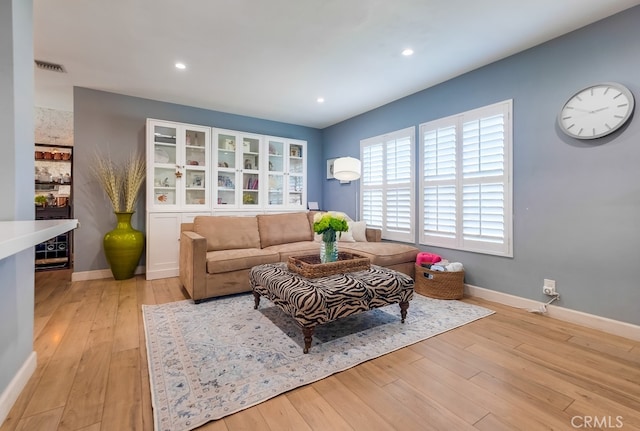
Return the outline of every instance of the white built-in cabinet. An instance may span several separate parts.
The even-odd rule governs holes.
[[[306,182],[307,159],[306,154],[306,141],[268,136],[153,119],[148,119],[147,124],[146,263],[146,276],[147,280],[177,276],[179,272],[179,245],[181,224],[191,222],[197,215],[246,215],[263,213],[305,210],[307,205]]]
[[[171,277],[177,276],[179,269],[179,255],[180,225],[183,223],[189,223],[193,222],[194,218],[199,215],[207,215],[211,213],[154,212],[147,213],[146,258],[146,276],[147,280]]]
[[[218,181],[213,185],[214,194],[213,205],[214,210],[223,211],[247,210],[251,211],[298,210],[306,210],[306,141],[256,135],[221,129],[213,129],[214,163]]]

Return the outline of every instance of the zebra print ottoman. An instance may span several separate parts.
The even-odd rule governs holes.
[[[266,297],[285,312],[293,317],[302,328],[305,343],[304,354],[309,351],[315,326],[357,313],[392,304],[399,304],[401,311],[401,322],[404,323],[409,305],[414,293],[414,282],[412,278],[402,273],[372,264],[369,270],[340,274],[324,277],[309,279],[288,270],[286,263],[274,263],[255,266],[250,271],[250,282],[255,300],[254,310],[258,308],[261,296]]]

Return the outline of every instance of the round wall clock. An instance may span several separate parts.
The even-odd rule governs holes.
[[[593,85],[581,90],[571,97],[563,106],[558,116],[558,123],[561,130],[571,137],[579,139],[595,139],[608,135],[623,126],[630,118],[634,108],[634,97],[630,90],[618,83],[607,82]]]

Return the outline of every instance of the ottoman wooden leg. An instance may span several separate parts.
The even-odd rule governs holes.
[[[258,309],[260,301],[260,294],[254,290],[253,293],[254,297],[254,301],[255,305],[254,304],[254,309]]]
[[[303,353],[306,354],[308,353],[311,346],[312,338],[314,331],[315,327],[313,326],[311,327],[302,327],[302,331],[304,336],[304,341],[305,345],[304,346]]]
[[[401,302],[399,303],[401,311],[401,323],[404,323],[407,314],[407,310],[409,306],[409,302],[408,301],[406,302]]]

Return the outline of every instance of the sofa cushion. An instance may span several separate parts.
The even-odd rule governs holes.
[[[287,262],[290,256],[313,255],[311,254],[319,255],[320,248],[320,244],[312,241],[304,241],[292,243],[282,244],[271,246],[265,249],[263,249],[279,253],[281,262]]]
[[[367,242],[366,233],[366,221],[348,221],[349,230],[352,234],[353,238],[355,242]]]
[[[253,216],[198,216],[194,218],[193,226],[194,231],[207,239],[207,251],[238,249],[260,248],[260,236],[258,230],[257,219]]]
[[[312,241],[313,239],[308,217],[305,212],[298,212],[296,213],[270,214],[266,215],[256,215],[257,219],[260,243],[263,248],[275,245],[303,241]]]
[[[348,230],[340,233],[336,232],[336,237],[338,242],[356,242],[354,238],[351,230],[350,229]]]
[[[391,242],[356,242],[352,243],[343,243],[339,245],[339,250],[350,252],[369,257],[371,264],[388,267],[389,266],[409,262],[414,262],[419,251],[416,247],[404,244],[400,244]]]
[[[269,263],[275,263],[280,261],[280,257],[277,252],[255,248],[248,249],[239,249],[212,251],[208,252],[206,256],[207,262],[207,272],[211,274],[225,273],[240,270],[248,269],[254,266]]]

